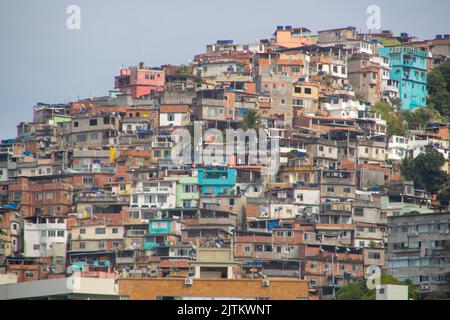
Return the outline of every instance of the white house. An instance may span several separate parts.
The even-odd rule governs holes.
[[[160,105],[160,112],[159,119],[160,117],[159,125],[162,127],[170,126],[177,127],[188,126],[190,122],[190,109],[189,105],[179,104],[181,105]]]
[[[50,217],[41,218],[37,217],[35,221],[27,221],[24,225],[24,255],[27,257],[54,257],[59,259],[61,266],[64,266],[64,260],[66,256],[66,249],[68,241],[68,232],[66,222],[66,220],[62,218]]]
[[[388,159],[390,160],[399,161],[403,159],[407,154],[408,150],[409,142],[408,138],[394,135],[390,137],[388,145]]]
[[[136,187],[132,190],[131,203],[131,208],[133,211],[151,209],[167,209],[176,207],[176,181],[172,181],[154,180],[156,181],[143,182],[139,182]]]

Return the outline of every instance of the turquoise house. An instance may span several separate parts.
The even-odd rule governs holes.
[[[395,47],[385,48],[380,48],[380,54],[385,55],[389,54],[391,67],[390,78],[399,82],[399,97],[402,101],[402,110],[410,110],[427,106],[427,99],[428,95],[427,88],[427,78],[429,57],[427,52],[415,48],[400,46]]]
[[[230,168],[220,168],[218,169],[198,169],[198,183],[200,187],[201,191],[203,195],[231,195],[234,187],[236,183],[236,169]]]
[[[178,239],[181,234],[180,224],[176,220],[172,219],[157,219],[149,221],[148,231],[148,235],[144,239],[144,250],[150,250],[155,248],[169,246],[170,242],[177,243]]]

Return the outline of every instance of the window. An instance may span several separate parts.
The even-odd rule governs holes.
[[[327,187],[327,192],[334,192],[334,187]]]
[[[114,234],[118,234],[119,231],[118,228],[112,228],[112,233]]]
[[[378,252],[369,252],[368,255],[369,259],[380,259],[381,257],[380,253]]]
[[[79,245],[80,250],[81,249],[85,249],[86,247],[86,246],[85,242],[80,242]]]
[[[148,220],[152,218],[152,216],[151,212],[142,212],[142,219],[144,220]],[[137,217],[135,217],[135,219],[139,219],[139,214],[137,211]],[[130,213],[131,218],[132,217],[132,213]]]
[[[310,95],[312,92],[311,88],[305,88],[304,92],[306,92],[304,93]]]
[[[183,185],[183,192],[186,193],[193,193],[198,191],[197,185],[191,184],[187,184],[189,185]]]
[[[37,245],[33,245],[33,250],[40,250],[40,246],[38,243]]]
[[[98,133],[91,133],[90,136],[90,140],[98,140]]]
[[[303,100],[301,99],[293,99],[293,106],[295,107],[299,107],[303,106]]]
[[[165,195],[158,195],[158,203],[166,203],[167,201],[167,196]]]
[[[164,229],[168,227],[168,223],[166,222],[152,222],[152,228],[155,229]]]
[[[94,178],[92,177],[83,177],[83,184],[93,184],[94,182]]]
[[[351,192],[351,188],[347,187],[346,187],[343,189],[344,193],[350,193]]]
[[[301,91],[301,87],[295,87],[294,90],[295,93],[301,94],[302,90]]]
[[[98,248],[100,249],[104,249],[105,247],[105,242],[104,241],[100,241],[98,244]]]
[[[110,117],[104,117],[103,120],[103,124],[107,125],[110,124]]]
[[[133,195],[132,198],[132,202],[133,204],[137,204],[138,202],[138,196],[137,195]]]
[[[173,113],[169,113],[168,115],[167,113],[167,121],[173,122],[174,120],[175,122],[175,115]]]
[[[49,230],[48,233],[48,237],[55,237],[56,235],[56,230]]]
[[[24,275],[26,279],[27,278],[33,278],[34,276],[34,272],[30,271],[26,271]]]
[[[63,230],[58,230],[57,233],[57,237],[64,237],[65,231]]]
[[[95,230],[95,234],[106,234],[106,229],[104,228],[96,228]]]
[[[90,126],[97,126],[97,119],[90,119],[89,124],[90,122]]]
[[[45,196],[46,200],[50,200],[53,199],[53,192],[46,192],[46,195]]]
[[[77,121],[74,122],[74,126],[75,128],[79,127],[79,122]]]
[[[281,105],[285,105],[286,104],[286,100],[285,99],[281,99]]]
[[[244,249],[245,252],[250,252],[251,250],[250,246],[245,246]]]
[[[86,229],[84,228],[80,228],[79,233],[82,234],[86,234]]]
[[[133,212],[130,212],[129,216],[131,217],[129,218],[135,219],[139,219],[140,215],[138,211],[132,211]]]

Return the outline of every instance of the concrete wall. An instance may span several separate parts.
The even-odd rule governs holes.
[[[119,296],[128,296],[130,300],[154,300],[158,297],[166,296],[175,297],[213,297],[246,298],[267,297],[276,300],[308,299],[308,285],[307,281],[299,280],[292,280],[270,279],[270,287],[262,287],[262,279],[256,280],[203,279],[194,279],[192,286],[185,286],[184,279],[119,279]]]

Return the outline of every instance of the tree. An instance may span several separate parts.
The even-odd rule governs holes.
[[[387,122],[388,131],[389,135],[405,135],[405,129],[403,125],[403,121],[402,120],[400,111],[395,110],[389,103],[379,102],[370,110],[374,113],[378,113],[382,116],[380,117]]]
[[[5,233],[0,227],[0,235],[4,235]],[[2,223],[3,217],[0,215],[0,226]]]
[[[414,181],[415,187],[433,193],[437,193],[442,189],[449,179],[448,174],[441,169],[445,163],[444,157],[435,148],[428,148],[425,153],[421,154],[414,159],[407,157],[401,162],[401,171],[402,175],[405,179]]]
[[[368,289],[365,281],[361,281],[361,282],[349,284],[343,287],[337,292],[336,297],[337,300],[376,300],[376,293],[375,289]],[[389,275],[382,275],[380,281],[382,285],[390,284],[395,285],[408,285],[409,299],[418,299],[419,295],[416,290],[415,286],[409,281],[401,281]]]
[[[431,71],[428,75],[428,79],[427,79],[429,99],[429,105],[433,107],[444,117],[448,120],[450,119],[450,61],[447,61]]]
[[[255,130],[263,127],[262,122],[261,124],[261,119],[257,112],[252,110],[249,110],[245,115],[243,121],[242,120],[242,125],[243,129],[247,130],[250,129],[255,129]]]
[[[401,108],[402,104],[402,100],[399,98],[395,98],[389,97],[389,102],[393,108],[397,109],[398,111]]]
[[[191,68],[189,66],[185,65],[182,65],[177,69],[176,74],[181,75],[189,75],[193,72],[191,72]]]
[[[441,202],[442,205],[449,205],[450,201],[450,184],[449,182],[438,195],[437,198],[437,200]]]
[[[441,115],[437,110],[430,106],[425,108],[420,108],[413,111],[404,111],[402,115],[404,121],[411,123],[421,124],[424,125],[431,121],[441,121],[443,120]]]

